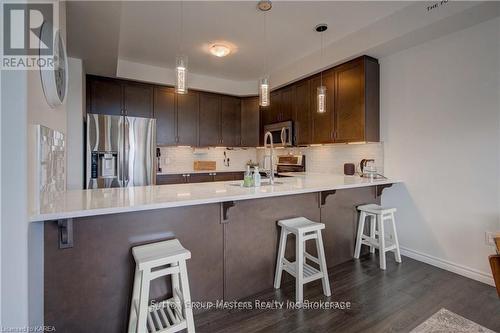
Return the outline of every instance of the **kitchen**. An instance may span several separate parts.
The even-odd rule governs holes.
[[[500,72],[499,2],[442,2],[435,6],[417,2],[174,2],[55,2],[57,52],[64,65],[61,70],[2,71],[2,317],[2,327],[42,327],[68,332],[241,331],[457,331],[458,326],[470,331],[500,330],[498,297],[500,258],[494,251],[500,241],[499,168],[500,125],[498,92]]]

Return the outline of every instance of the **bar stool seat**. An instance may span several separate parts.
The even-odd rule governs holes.
[[[171,240],[133,247],[132,252],[136,265],[130,314],[128,332],[133,333],[160,332],[164,333],[177,332],[185,329],[189,332],[195,332],[192,309],[188,305],[191,301],[186,264],[186,260],[192,258],[189,250],[185,249],[177,239]],[[172,281],[172,297],[164,301],[149,305],[149,291],[151,281],[162,276],[170,276]]]
[[[394,253],[396,262],[401,263],[400,249],[396,229],[394,213],[396,212],[396,208],[383,207],[376,204],[359,205],[357,208],[360,212],[354,257],[355,259],[359,258],[362,244],[370,247],[370,252],[374,253],[377,248],[379,251],[380,269],[386,270],[386,260],[385,253],[392,250]],[[370,235],[364,235],[365,223],[367,219],[370,226]],[[386,239],[385,221],[390,221],[390,228],[388,232],[389,239]]]
[[[325,296],[330,296],[331,293],[324,251],[321,234],[321,230],[325,228],[324,224],[311,221],[304,217],[297,217],[278,221],[281,230],[276,269],[274,286],[277,290],[280,288],[282,273],[284,270],[296,278],[296,300],[299,304],[303,302],[303,285],[318,279],[322,279],[323,292]],[[290,233],[294,234],[296,239],[296,258],[295,262],[291,262],[284,258],[287,238]],[[305,248],[305,242],[313,238],[316,242],[316,246],[318,257],[315,257],[307,252]],[[307,262],[308,259],[319,267],[314,267]]]

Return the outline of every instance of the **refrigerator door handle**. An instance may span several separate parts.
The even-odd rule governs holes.
[[[118,124],[119,126],[118,137],[118,163],[117,168],[118,182],[120,187],[123,187],[123,166],[124,156],[123,151],[124,143],[123,132],[124,122],[124,118],[122,117],[121,116]]]
[[[129,178],[129,164],[130,150],[130,146],[129,129],[130,125],[129,121],[127,117],[124,117],[124,152],[123,169],[122,167],[123,173],[123,178],[122,176],[123,182],[123,187],[127,187],[128,186]]]

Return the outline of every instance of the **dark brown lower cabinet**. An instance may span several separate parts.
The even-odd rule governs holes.
[[[187,182],[191,183],[195,183],[212,182],[213,180],[213,175],[210,173],[190,173],[192,174],[187,174]]]
[[[217,181],[225,181],[242,180],[243,178],[244,172],[210,172],[208,173],[193,173],[179,174],[157,175],[157,185],[175,184],[188,183],[197,183]]]
[[[58,230],[56,222],[45,222],[44,234],[44,321],[46,325],[54,326],[58,332],[98,332],[119,333],[126,332],[129,314],[135,264],[131,252],[133,246],[176,238],[191,252],[192,256],[187,262],[190,289],[192,299],[198,301],[215,301],[223,298],[223,226],[220,222],[220,204],[201,205],[79,218],[73,219],[74,227],[74,247],[62,250],[58,249]],[[152,299],[160,300],[171,295],[169,279],[160,278],[152,282],[150,293]]]
[[[176,184],[185,183],[186,179],[183,174],[169,174],[167,175],[157,175],[156,182],[157,185],[161,185]]]
[[[226,181],[239,180],[243,180],[244,172],[219,172],[214,174],[214,181]]]

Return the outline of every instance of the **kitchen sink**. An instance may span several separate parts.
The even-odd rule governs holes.
[[[261,187],[269,186],[273,185],[282,185],[283,183],[284,182],[275,181],[274,184],[270,184],[269,182],[261,182]],[[231,183],[227,185],[238,187],[244,187],[243,184],[243,182],[238,182],[240,183]],[[253,185],[252,187],[254,187]]]

